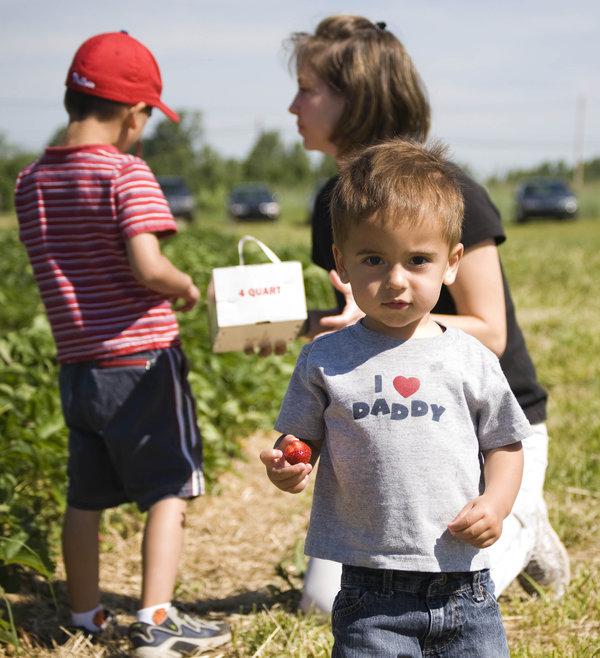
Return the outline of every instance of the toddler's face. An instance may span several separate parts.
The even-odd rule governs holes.
[[[366,315],[363,322],[367,328],[400,339],[430,335],[440,330],[428,314],[437,302],[442,284],[451,284],[454,280],[463,249],[460,244],[451,249],[442,237],[441,232],[435,221],[426,220],[413,227],[400,223],[385,224],[375,219],[371,219],[352,227],[348,237],[341,246],[334,245],[334,254],[338,271],[343,281],[350,282],[356,303]]]

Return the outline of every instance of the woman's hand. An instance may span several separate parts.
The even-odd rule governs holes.
[[[312,339],[344,328],[355,323],[365,315],[356,304],[350,284],[343,283],[340,278],[336,270],[329,271],[329,279],[334,288],[343,294],[345,299],[345,305],[341,313],[332,315],[332,310],[318,311],[309,311],[309,326],[308,337]]]

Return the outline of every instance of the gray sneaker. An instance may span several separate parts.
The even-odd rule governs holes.
[[[529,561],[519,578],[520,585],[530,594],[540,594],[540,588],[547,588],[555,599],[559,599],[563,596],[570,581],[570,565],[568,553],[565,547],[551,525],[546,512],[542,510],[539,515],[536,537],[536,542]]]
[[[210,622],[192,618],[171,607],[162,620],[157,625],[140,622],[134,622],[129,629],[129,637],[134,649],[131,655],[137,658],[176,658],[191,655],[200,650],[208,650],[219,646],[231,640],[231,633],[228,625],[221,622]]]

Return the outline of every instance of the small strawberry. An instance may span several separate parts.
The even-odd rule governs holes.
[[[299,463],[308,463],[311,456],[311,449],[305,442],[298,440],[293,440],[284,450],[284,456],[287,462],[292,465]]]

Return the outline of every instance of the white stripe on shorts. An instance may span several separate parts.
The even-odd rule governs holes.
[[[191,442],[191,446],[194,447],[198,446],[200,441],[198,426],[195,417],[193,406],[193,399],[189,396],[184,396],[188,425],[190,429]],[[197,467],[194,471],[193,476],[195,483],[195,488],[197,488],[199,494],[204,494],[204,478],[202,470]]]
[[[190,443],[193,448],[199,445],[199,432],[193,409],[193,401],[191,397],[182,394],[182,397],[185,403],[186,409],[186,416],[189,429]],[[204,477],[200,468],[196,467],[193,473],[193,485],[194,491],[198,494],[204,494]]]
[[[166,350],[169,360],[172,373],[172,378],[175,394],[176,412],[180,436],[180,444],[182,452],[192,469],[192,495],[196,496],[203,493],[203,482],[202,482],[196,466],[189,450],[189,445],[194,446],[197,441],[196,430],[189,407],[189,402],[185,411],[185,418],[183,406],[185,401],[185,397],[180,382],[179,370],[175,362],[175,358],[171,350]]]

